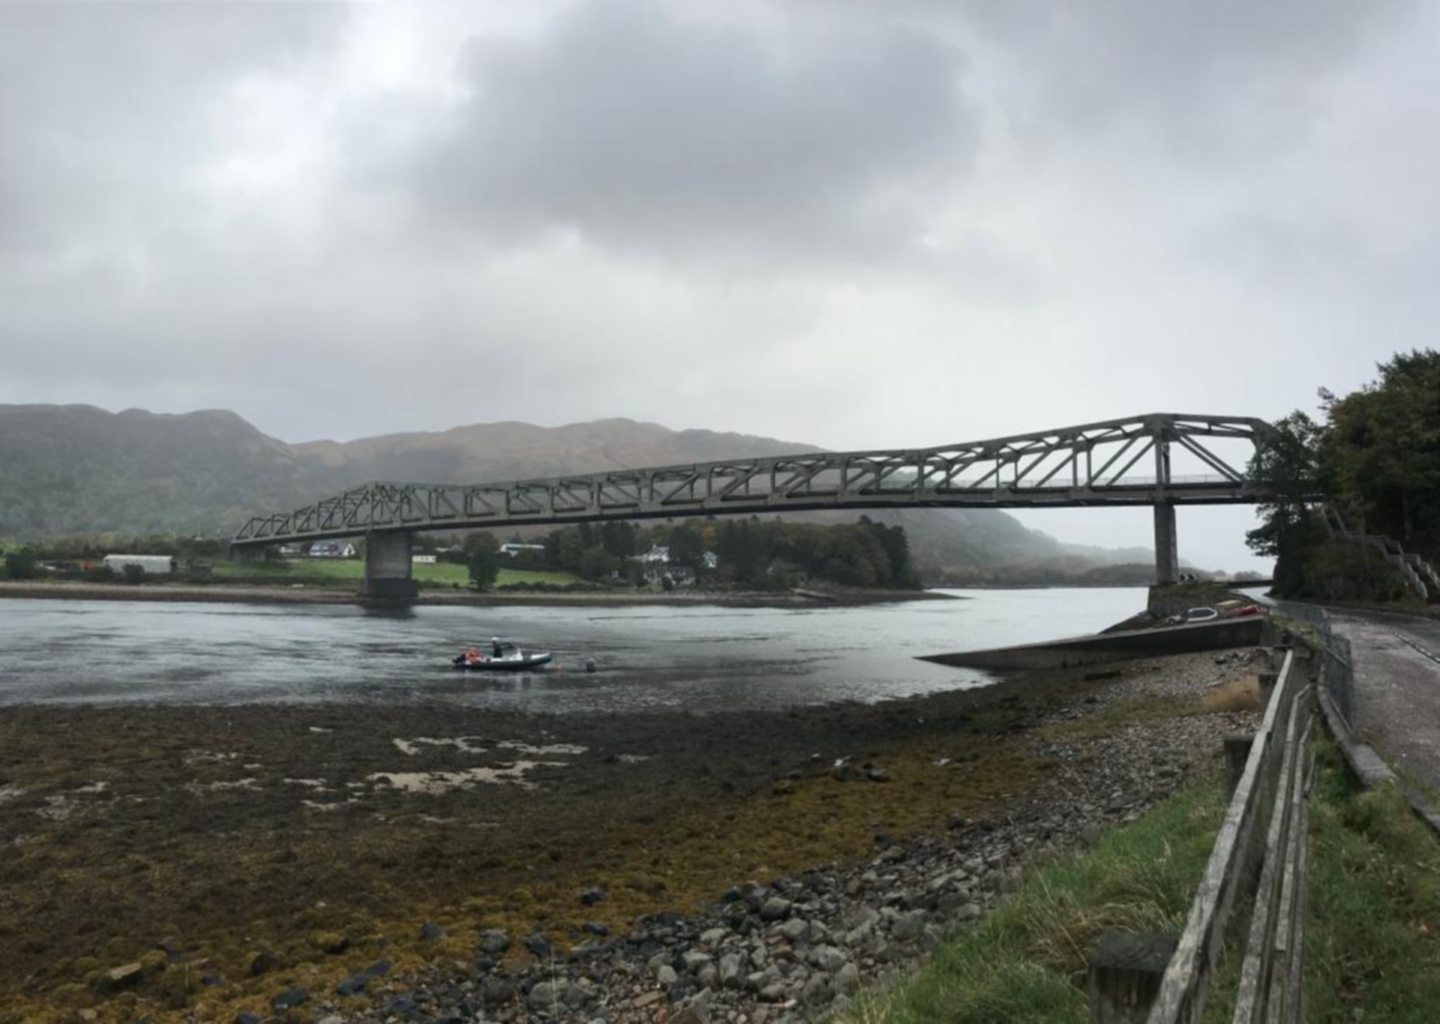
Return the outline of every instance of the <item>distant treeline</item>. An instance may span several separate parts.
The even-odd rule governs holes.
[[[111,533],[56,538],[33,544],[0,544],[0,575],[13,579],[29,579],[52,573],[46,566],[54,567],[61,577],[79,577],[99,581],[115,579],[118,575],[101,562],[106,555],[115,553],[165,555],[173,557],[183,570],[198,565],[207,565],[226,558],[228,541],[163,534],[136,536]]]
[[[750,518],[639,526],[624,521],[566,526],[529,541],[541,549],[526,549],[499,563],[523,568],[567,570],[592,581],[620,577],[639,584],[653,576],[679,572],[698,581],[754,589],[778,589],[823,582],[849,587],[911,589],[920,587],[903,527],[878,524],[863,516],[857,524],[819,525]],[[441,557],[472,562],[476,554],[500,545],[493,535],[483,531],[467,536],[460,550],[441,551]]]
[[[0,545],[7,552],[25,550],[42,562],[80,563],[99,560],[111,553],[139,553],[172,556],[179,562],[200,561],[214,562],[227,557],[229,542],[223,539],[199,538],[167,533],[132,535],[117,533],[102,533],[58,537],[23,545],[12,543]]]
[[[1025,586],[1148,586],[1154,582],[1155,565],[1147,563],[1133,563],[1099,566],[1079,566],[1074,564],[1037,562],[1006,566],[947,569],[926,580],[932,585],[956,587]]]
[[[487,530],[458,535],[415,533],[412,543],[418,553],[434,553],[439,560],[471,565],[474,577],[486,586],[500,566],[571,572],[587,580],[624,582],[636,585],[682,581],[757,589],[781,589],[815,583],[864,588],[914,589],[920,586],[904,529],[862,518],[855,524],[823,525],[752,519],[714,519],[647,525],[618,521],[599,524],[583,523],[553,530],[539,538],[507,537],[507,541],[532,545],[511,556],[499,552],[501,541]],[[43,563],[77,566],[98,561],[110,553],[140,553],[172,556],[183,566],[227,559],[228,541],[163,534],[136,536],[101,534],[56,539],[8,550],[13,575],[33,575]],[[363,539],[355,540],[357,551],[363,556]]]

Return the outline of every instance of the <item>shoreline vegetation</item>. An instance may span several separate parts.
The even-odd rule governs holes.
[[[1040,857],[1011,898],[972,929],[946,940],[920,970],[862,993],[847,1020],[876,1024],[918,1024],[938,1020],[969,1024],[1001,1020],[1084,1023],[1091,1020],[1086,994],[1078,982],[1087,975],[1086,955],[1104,929],[1177,933],[1182,929],[1225,809],[1225,789],[1212,769],[1134,822],[1105,834],[1092,848]],[[1316,751],[1316,782],[1312,792],[1311,885],[1307,902],[1303,1005],[1306,1021],[1429,1022],[1440,993],[1440,935],[1433,923],[1440,906],[1440,849],[1393,786],[1366,793],[1351,776],[1333,740],[1321,738]],[[1230,1020],[1239,972],[1235,948],[1223,958],[1203,1016],[1206,1021]]]

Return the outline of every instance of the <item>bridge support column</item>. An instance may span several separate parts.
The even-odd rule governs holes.
[[[1156,585],[1166,585],[1176,583],[1179,577],[1175,507],[1172,503],[1161,502],[1154,505],[1154,521],[1156,564]]]
[[[366,534],[365,573],[360,595],[367,600],[392,604],[408,604],[413,602],[417,593],[417,587],[412,577],[411,558],[411,533],[407,531],[372,532]]]
[[[243,563],[254,563],[266,561],[268,549],[264,546],[252,545],[243,546],[232,546],[229,552],[230,560]]]

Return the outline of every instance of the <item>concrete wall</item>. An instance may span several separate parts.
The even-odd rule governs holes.
[[[927,656],[921,659],[947,665],[997,670],[1016,670],[1058,668],[1180,653],[1259,645],[1267,619],[1261,615],[1153,629],[1138,630],[1067,639],[1031,645]]]

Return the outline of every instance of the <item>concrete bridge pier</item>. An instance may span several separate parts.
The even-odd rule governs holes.
[[[230,560],[243,563],[256,563],[265,561],[269,550],[266,546],[253,545],[233,546],[229,550]]]
[[[365,572],[360,595],[364,600],[387,604],[409,604],[414,602],[418,589],[412,577],[412,561],[411,533],[407,531],[372,531],[366,534]]]
[[[1179,574],[1175,506],[1169,502],[1158,502],[1153,506],[1154,512],[1155,549],[1156,555],[1156,583],[1161,586],[1178,582]]]

